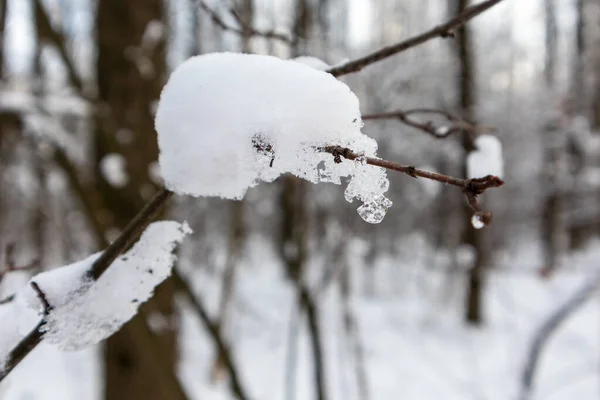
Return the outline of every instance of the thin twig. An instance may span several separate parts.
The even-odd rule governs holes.
[[[562,304],[546,319],[535,333],[528,354],[521,378],[521,387],[520,400],[528,400],[531,396],[536,371],[543,348],[550,338],[567,318],[571,315],[590,298],[600,285],[600,273],[597,272],[595,278],[588,280],[563,304]]]
[[[12,294],[5,298],[1,300],[0,301],[0,305],[4,305],[10,303],[15,299],[16,295],[14,294]]]
[[[92,265],[87,274],[92,280],[97,280],[108,268],[119,255],[134,243],[145,228],[151,223],[174,193],[164,188],[158,191],[154,196],[132,220],[125,228],[115,241],[110,244],[102,253],[102,254]]]
[[[502,186],[504,182],[501,178],[491,175],[479,178],[463,179],[437,173],[419,169],[410,165],[406,166],[387,160],[376,158],[363,156],[354,152],[350,149],[338,146],[326,146],[318,150],[332,154],[336,163],[342,162],[342,158],[350,160],[361,160],[370,165],[376,166],[406,174],[414,178],[420,177],[459,187],[463,192],[467,198],[468,203],[479,220],[485,225],[491,223],[491,213],[481,209],[477,201],[477,197],[488,189]]]
[[[388,112],[368,114],[362,116],[363,121],[374,120],[381,120],[396,119],[405,124],[429,134],[436,138],[441,139],[445,138],[457,132],[467,132],[472,135],[476,133],[491,132],[496,130],[493,127],[483,126],[471,123],[443,110],[424,108],[419,109],[399,110]],[[450,123],[447,125],[441,125],[437,126],[431,121],[421,122],[409,117],[412,115],[417,115],[419,114],[437,115],[446,119]]]
[[[437,26],[430,30],[393,45],[388,46],[363,57],[345,63],[331,68],[326,71],[336,77],[352,73],[357,72],[370,65],[424,43],[430,40],[438,37],[442,38],[453,37],[456,29],[483,12],[497,4],[503,0],[487,0],[467,8],[461,13],[447,22]]]
[[[78,91],[82,93],[84,92],[84,85],[77,72],[75,67],[75,63],[72,59],[67,49],[66,40],[62,32],[59,31],[52,26],[51,20],[49,15],[41,1],[42,0],[34,0],[36,22],[38,22],[38,28],[40,37],[53,43],[60,55],[68,74],[69,80]]]
[[[32,281],[30,284],[32,288],[36,293],[43,307],[43,316],[44,318],[48,316],[53,308],[49,302],[46,295],[39,286],[36,282]]]
[[[294,43],[294,40],[288,35],[272,30],[264,30],[266,31],[259,30],[245,23],[238,13],[233,9],[229,10],[240,27],[231,26],[222,19],[217,12],[207,5],[205,1],[201,0],[198,0],[198,6],[206,12],[214,24],[220,28],[221,30],[230,32],[247,37],[252,36],[261,37],[267,39],[274,39],[290,45],[291,47]]]

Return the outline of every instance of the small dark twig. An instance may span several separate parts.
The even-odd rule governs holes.
[[[44,318],[48,316],[53,308],[49,302],[46,295],[42,290],[37,283],[32,281],[30,284],[32,288],[36,293],[43,307],[43,314]]]
[[[405,124],[429,134],[438,139],[442,139],[458,132],[466,132],[472,136],[476,133],[493,132],[495,128],[487,126],[483,126],[471,123],[443,110],[424,108],[417,108],[419,109],[399,110],[389,112],[368,114],[362,116],[363,121],[374,120],[381,120],[396,119]],[[432,121],[420,122],[410,117],[417,114],[438,115],[447,120],[450,124],[436,126]]]
[[[579,309],[597,290],[600,284],[600,273],[597,272],[595,277],[585,282],[565,302],[555,309],[541,325],[535,333],[530,346],[524,368],[521,374],[520,400],[530,400],[533,389],[535,376],[540,358],[544,347],[551,337],[569,317]]]
[[[370,65],[424,43],[432,39],[439,37],[443,38],[454,37],[454,31],[461,26],[478,15],[497,4],[503,0],[487,0],[469,7],[452,19],[425,32],[398,43],[383,48],[368,55],[331,68],[326,71],[336,77],[352,73],[357,72]]]
[[[4,305],[12,302],[15,298],[15,294],[13,294],[1,300],[0,301],[0,305]]]
[[[217,12],[207,5],[205,1],[201,0],[198,0],[199,7],[206,12],[214,24],[220,28],[221,30],[231,32],[243,36],[250,36],[261,37],[267,39],[277,40],[292,46],[295,44],[294,40],[288,35],[272,30],[264,30],[266,31],[259,30],[251,26],[244,22],[243,18],[232,8],[230,12],[240,27],[231,26],[222,19]]]
[[[504,182],[500,177],[489,175],[481,178],[463,179],[437,173],[419,169],[411,165],[407,166],[383,159],[363,156],[354,152],[350,149],[338,146],[327,146],[319,149],[322,151],[332,154],[336,163],[342,162],[341,158],[352,160],[363,159],[367,164],[407,174],[408,176],[424,178],[455,186],[460,188],[466,196],[468,202],[478,219],[486,225],[491,221],[491,213],[486,211],[482,211],[477,201],[477,197],[488,189],[502,186]]]

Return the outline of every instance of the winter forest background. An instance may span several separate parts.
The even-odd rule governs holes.
[[[475,231],[463,194],[450,186],[389,171],[391,207],[381,225],[363,222],[337,185],[314,185],[290,176],[250,189],[242,201],[175,196],[161,217],[188,222],[194,233],[179,246],[175,277],[165,281],[136,317],[102,344],[79,352],[65,352],[42,342],[0,385],[0,400],[79,399],[395,400],[400,399],[591,399],[600,397],[600,277],[600,2],[593,0],[504,0],[457,30],[452,37],[435,39],[342,78],[359,97],[365,132],[378,141],[380,157],[458,177],[465,175],[465,158],[476,135],[491,133],[503,144],[505,185],[480,198],[495,217],[490,225]],[[0,307],[37,272],[81,260],[109,244],[161,186],[153,115],[158,98],[171,70],[192,55],[218,51],[250,52],[288,58],[310,54],[334,65],[420,33],[464,11],[469,0],[0,0],[0,242],[4,261],[0,276]],[[12,323],[11,319],[0,319],[0,329]],[[434,113],[413,112],[425,108]]]

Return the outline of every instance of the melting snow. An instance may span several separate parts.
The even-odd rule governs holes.
[[[362,123],[357,96],[345,85],[327,73],[318,70],[324,63],[316,63],[315,59],[285,60],[270,56],[229,53],[212,53],[191,58],[178,67],[172,74],[161,95],[155,120],[160,150],[160,168],[167,188],[181,194],[196,196],[215,196],[232,199],[241,199],[248,189],[263,181],[270,182],[287,172],[312,182],[330,182],[341,184],[341,177],[351,177],[347,192],[347,199],[357,198],[367,204],[389,204],[381,199],[388,187],[385,170],[355,161],[343,160],[336,164],[332,155],[318,150],[324,146],[343,146],[366,156],[376,156],[377,143],[361,132]]]

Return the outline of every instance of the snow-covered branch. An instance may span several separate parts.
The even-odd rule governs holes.
[[[44,293],[43,317],[26,337],[6,349],[0,349],[3,363],[0,373],[0,382],[44,339],[65,349],[77,349],[102,340],[116,331],[137,312],[138,306],[151,297],[153,288],[169,276],[174,257],[172,253],[176,244],[180,242],[189,231],[188,226],[172,222],[160,222],[147,227],[172,194],[169,190],[162,190],[149,202],[105,251],[70,266],[38,274],[31,279],[31,286],[20,291],[9,307],[36,308],[40,301],[39,293]],[[125,255],[121,255],[139,236],[147,228],[141,238]]]

